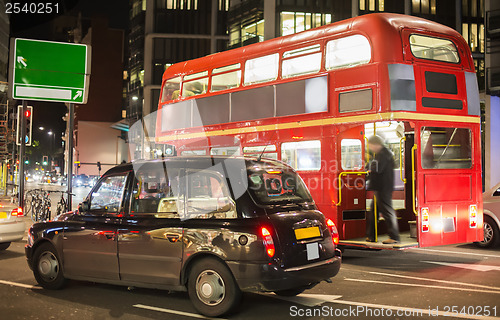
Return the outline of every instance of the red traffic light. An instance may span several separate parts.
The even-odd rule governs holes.
[[[29,109],[25,111],[25,117],[28,118],[31,116],[31,109],[30,111]]]

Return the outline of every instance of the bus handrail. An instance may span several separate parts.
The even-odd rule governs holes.
[[[418,214],[416,207],[416,199],[415,176],[415,152],[418,148],[417,145],[413,145],[412,150],[411,148],[412,156],[412,195],[413,211],[416,217]]]
[[[403,149],[402,147],[403,141],[406,141],[406,137],[405,136],[400,139],[400,149],[399,160],[400,160],[399,164],[400,178],[403,183],[406,184],[407,180],[406,178],[403,178]]]
[[[342,176],[344,176],[350,174],[358,174],[356,175],[368,174],[368,172],[366,171],[345,171],[347,172],[343,172],[339,173],[338,180],[338,193],[339,191],[338,200],[336,206],[340,206],[342,201],[342,179],[341,181]]]

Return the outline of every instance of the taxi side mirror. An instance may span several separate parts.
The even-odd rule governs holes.
[[[85,200],[79,204],[78,209],[79,213],[81,213],[88,212],[90,208],[89,203],[89,202]]]

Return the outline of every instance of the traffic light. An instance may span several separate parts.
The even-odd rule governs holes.
[[[102,168],[101,163],[99,160],[97,163],[98,171],[100,172]]]
[[[48,156],[43,156],[42,161],[42,165],[46,166],[48,163]]]
[[[32,123],[33,107],[31,106],[27,106],[27,110],[26,110],[23,115],[23,107],[18,105],[17,119],[16,142],[17,146],[22,144],[23,140],[20,133],[21,133],[21,125],[23,118],[22,119],[23,116],[26,122],[26,135],[24,138],[24,142],[26,146],[31,146],[32,142]]]

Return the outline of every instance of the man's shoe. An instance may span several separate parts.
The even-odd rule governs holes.
[[[386,244],[395,244],[399,243],[399,241],[392,239],[389,239],[385,240],[381,243]]]
[[[375,240],[368,237],[364,240],[367,242],[377,242]]]

